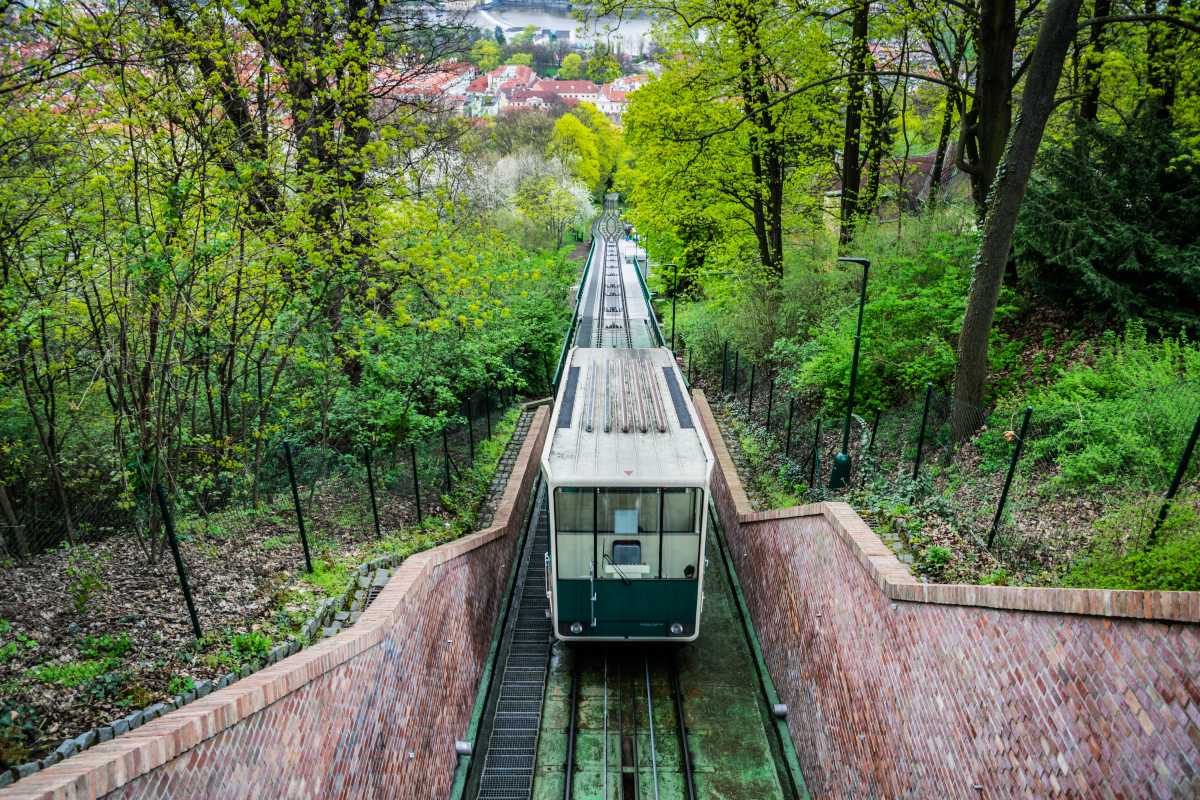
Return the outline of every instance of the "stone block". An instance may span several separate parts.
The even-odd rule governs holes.
[[[340,623],[335,622],[331,625],[323,628],[323,637],[330,637],[339,633],[342,627]]]
[[[120,718],[110,723],[114,737],[122,735],[126,733],[130,730],[130,726],[129,721],[125,718]]]
[[[79,735],[73,740],[76,744],[78,750],[82,751],[94,745],[97,741],[98,735],[94,728]]]
[[[196,698],[201,698],[206,696],[212,692],[212,683],[208,680],[203,680],[196,684],[194,692]]]
[[[44,770],[62,761],[62,757],[57,751],[49,754],[40,761],[40,769]]]
[[[102,743],[111,740],[114,736],[114,731],[112,725],[104,725],[97,728],[97,742]]]
[[[77,742],[73,739],[69,739],[63,741],[56,749],[54,752],[62,759],[68,758],[78,752],[79,748]]]
[[[17,780],[33,774],[40,769],[39,761],[31,761],[17,766],[14,770]]]

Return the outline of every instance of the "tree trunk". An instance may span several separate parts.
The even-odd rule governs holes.
[[[26,532],[16,517],[4,484],[0,484],[0,512],[5,522],[12,532],[16,553],[21,558],[28,558],[31,552]]]
[[[970,436],[978,426],[977,409],[982,405],[988,369],[988,340],[1018,214],[1047,121],[1054,108],[1056,92],[1067,52],[1076,30],[1075,23],[1081,0],[1050,0],[1040,29],[1026,79],[1019,118],[994,185],[975,262],[973,279],[958,345],[958,360],[954,391],[953,430],[957,441]]]
[[[859,0],[855,7],[852,25],[847,103],[842,158],[842,181],[840,211],[840,243],[846,245],[853,237],[856,214],[858,210],[862,173],[860,150],[863,108],[865,100],[865,69],[869,58],[868,27],[870,0]]]
[[[948,91],[944,113],[935,157],[930,174],[930,186],[927,204],[927,209],[932,212],[936,209],[942,185],[942,175],[953,125],[954,108],[953,99]]]
[[[979,26],[976,34],[978,56],[975,94],[970,113],[963,121],[968,133],[969,152],[960,155],[968,158],[962,165],[971,178],[972,194],[979,220],[985,219],[988,201],[988,193],[994,182],[999,164],[1002,160],[1011,125],[1012,107],[1013,55],[1017,34],[1015,0],[981,0]]]
[[[1081,120],[1094,122],[1097,117],[1100,92],[1100,69],[1106,42],[1104,34],[1105,25],[1101,22],[1092,26],[1090,37],[1091,52],[1084,65],[1083,76],[1084,95],[1081,101],[1079,116]],[[1108,17],[1112,11],[1112,0],[1095,0],[1094,17]]]

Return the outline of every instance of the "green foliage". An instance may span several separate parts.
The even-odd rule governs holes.
[[[1122,337],[1106,333],[1084,361],[1066,370],[1052,385],[1022,398],[1012,398],[1002,405],[999,413],[1004,414],[1027,402],[1034,407],[1035,428],[1026,445],[1026,459],[1052,459],[1059,469],[1051,484],[1060,489],[1096,491],[1097,487],[1111,487],[1125,491],[1164,491],[1200,409],[1200,347],[1181,337],[1150,341],[1143,326],[1133,323]],[[1008,446],[999,439],[1003,424],[982,439],[981,450],[1007,453]],[[1200,459],[1193,459],[1190,476],[1200,471]]]
[[[0,619],[0,664],[15,659],[25,652],[37,649],[39,645],[36,640],[18,631],[14,631],[10,622],[4,619]]]
[[[70,688],[77,687],[94,680],[101,675],[112,670],[117,663],[115,659],[106,658],[44,664],[34,667],[27,671],[27,675],[33,679],[42,683]]]
[[[171,678],[167,685],[166,690],[168,694],[173,696],[184,694],[195,688],[195,682],[193,678],[185,675],[176,675]]]
[[[975,248],[974,236],[937,230],[931,226],[913,225],[905,248],[872,241],[855,242],[869,258],[874,251],[891,249],[886,256],[874,258],[864,316],[856,406],[868,410],[887,408],[920,394],[926,383],[948,386],[955,367],[955,346],[970,282],[970,261]],[[853,265],[838,265],[836,275],[827,275],[824,284],[838,293],[840,308],[826,301],[830,313],[796,337],[776,340],[771,356],[794,389],[818,399],[830,410],[842,408],[848,392],[861,269]],[[998,313],[1002,319],[1010,309],[1003,305]]]
[[[921,550],[918,568],[921,572],[933,576],[939,576],[950,563],[952,558],[952,551],[946,547],[938,545],[930,545]]]
[[[1200,199],[1200,186],[1191,163],[1183,157],[1190,151],[1170,122],[1147,112],[1138,114],[1131,124],[1080,127],[1074,139],[1049,146],[1039,157],[1039,167],[1023,203],[1014,247],[1018,259],[1028,266],[1033,285],[1053,302],[1071,302],[1120,319],[1142,319],[1169,332],[1200,330]]]
[[[128,653],[133,646],[127,633],[122,633],[117,635],[105,634],[86,638],[80,648],[80,654],[86,658],[92,659],[113,657],[118,658]]]
[[[269,636],[256,631],[232,634],[229,640],[229,649],[234,662],[238,664],[249,663],[254,663],[261,660],[271,648],[272,642]]]
[[[1067,587],[1180,591],[1200,591],[1200,530],[1193,530],[1190,534],[1171,539],[1148,549],[1124,552],[1102,548],[1072,567],[1062,578],[1061,584]]]
[[[86,610],[87,605],[93,594],[107,588],[101,578],[99,556],[86,545],[64,545],[64,550],[67,554],[67,563],[64,571],[69,579],[68,590],[75,612],[80,615]]]
[[[30,759],[34,743],[39,733],[40,721],[36,712],[32,707],[16,699],[0,696],[0,765],[18,765]]]
[[[581,78],[583,74],[584,64],[582,57],[577,53],[572,52],[564,56],[557,72],[556,77],[563,80],[573,80]]]

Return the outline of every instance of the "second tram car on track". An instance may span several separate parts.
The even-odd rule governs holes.
[[[568,641],[695,641],[702,611],[709,484],[715,460],[673,354],[663,344],[636,259],[636,244],[623,238],[612,195],[597,227],[597,238],[576,311],[576,338],[564,361],[541,466],[549,497],[550,549],[547,553],[547,588],[555,637]]]

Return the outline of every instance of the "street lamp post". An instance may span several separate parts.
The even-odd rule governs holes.
[[[673,355],[675,355],[676,327],[676,306],[678,291],[678,264],[664,264],[663,267],[673,267],[672,301],[671,308],[671,331],[670,348]]]
[[[840,452],[835,456],[832,468],[829,487],[834,491],[848,486],[852,463],[848,452],[850,432],[857,378],[862,326],[870,265],[867,259],[856,257],[841,257],[837,260],[862,265],[863,273],[857,322],[852,359],[848,397]]]

